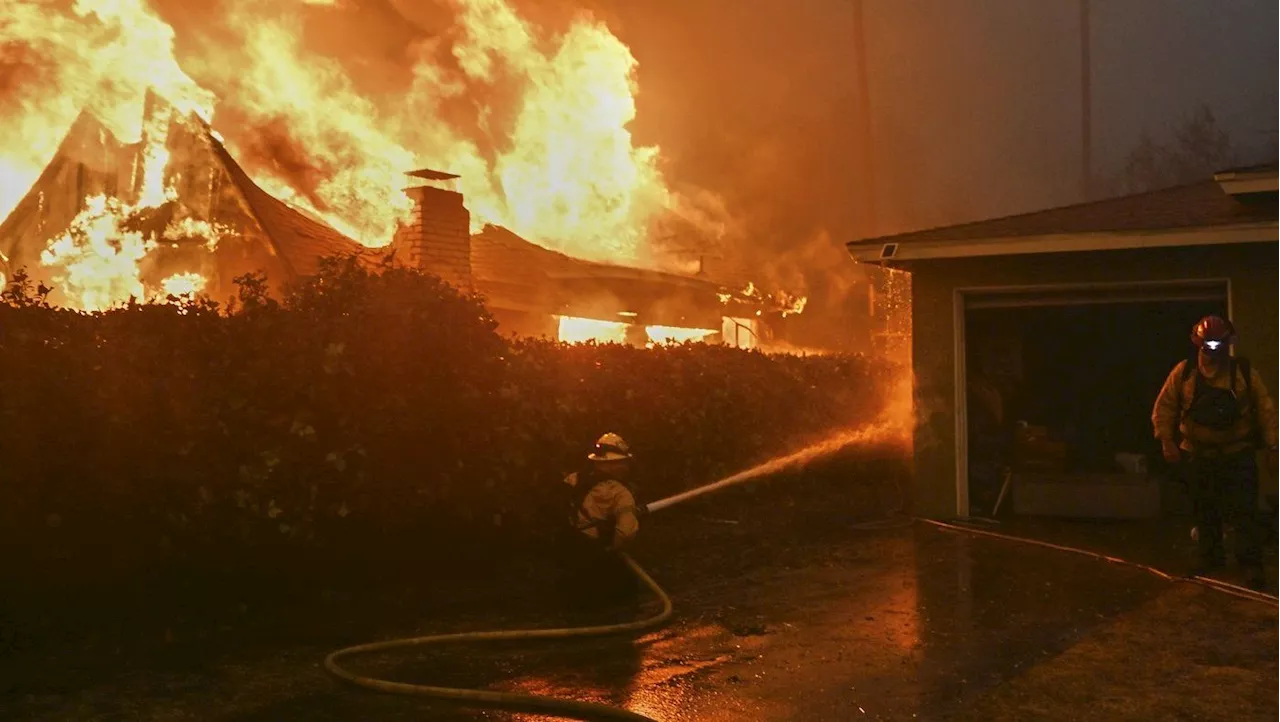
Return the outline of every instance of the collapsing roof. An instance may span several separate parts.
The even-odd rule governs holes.
[[[1220,173],[1214,179],[1160,190],[969,223],[852,241],[846,246],[858,261],[871,262],[955,257],[965,255],[1000,255],[1132,247],[1136,245],[1194,245],[1199,242],[1244,242],[1250,240],[1276,240],[1277,214],[1276,169],[1274,165]],[[1201,236],[1203,231],[1210,231],[1217,241]],[[1243,180],[1252,184],[1242,188]]]
[[[122,284],[79,305],[98,309],[162,287],[162,280],[178,274],[197,274],[206,281],[202,291],[220,301],[234,294],[234,278],[251,271],[264,271],[275,285],[315,273],[322,257],[353,254],[372,264],[385,259],[387,249],[369,249],[312,216],[272,196],[254,182],[202,119],[181,116],[155,95],[148,97],[144,117],[164,119],[164,198],[143,204],[147,159],[158,139],[145,137],[134,143],[121,142],[92,113],[82,113],[35,184],[0,226],[0,272],[8,277],[22,267],[71,297],[78,284],[64,258],[48,263],[47,252],[53,239],[90,232],[84,214],[95,196],[120,199],[109,233],[135,232],[154,242]],[[503,228],[490,226],[465,241],[475,289],[494,307],[534,313],[611,318],[622,312],[654,324],[719,328],[720,315],[752,315],[771,306],[762,298],[743,298],[704,278],[582,260],[536,245]],[[428,170],[409,173],[413,177],[434,181],[452,181],[454,175]],[[97,251],[109,253],[115,240],[108,239]]]
[[[137,260],[133,283],[149,290],[158,287],[160,279],[178,273],[197,273],[207,281],[204,290],[216,299],[228,297],[234,277],[249,271],[265,270],[272,281],[289,280],[315,272],[319,257],[338,254],[368,255],[364,246],[271,196],[253,182],[201,119],[178,115],[162,101],[150,95],[146,114],[167,113],[163,149],[169,158],[163,168],[165,196],[149,204],[141,203],[146,170],[149,138],[128,144],[117,139],[93,114],[82,112],[31,189],[0,225],[0,250],[10,273],[24,267],[35,277],[52,277],[55,285],[74,286],[89,279],[75,279],[74,269],[46,256],[52,240],[67,236],[79,243],[82,235],[139,233],[138,239],[154,242],[154,248]],[[87,222],[84,215],[95,197],[117,199],[121,207],[108,206],[107,212],[123,216],[102,227],[99,218]],[[103,239],[99,253],[125,252],[118,239]],[[120,273],[119,262],[111,270]]]

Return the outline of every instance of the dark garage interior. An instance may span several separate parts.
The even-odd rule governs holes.
[[[1164,474],[1158,443],[1153,438],[1150,417],[1154,400],[1172,367],[1192,352],[1188,333],[1197,320],[1210,312],[1226,316],[1226,301],[1201,298],[1196,300],[1120,302],[978,308],[967,310],[965,331],[967,378],[970,500],[977,514],[991,510],[1001,488],[1004,470],[1098,478],[1108,474]]]

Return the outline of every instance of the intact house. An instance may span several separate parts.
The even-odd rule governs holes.
[[[1225,170],[1200,183],[1002,218],[849,242],[847,248],[853,259],[910,273],[912,330],[911,352],[916,388],[915,480],[912,499],[918,513],[935,517],[993,516],[999,503],[1020,513],[1092,517],[1144,517],[1158,515],[1173,499],[1149,420],[1154,398],[1174,364],[1194,352],[1188,336],[1196,319],[1211,313],[1230,317],[1240,333],[1236,355],[1249,357],[1274,395],[1277,388],[1277,169],[1275,165]]]
[[[161,143],[167,158],[159,178],[148,178],[156,137],[122,143],[91,113],[81,114],[35,184],[0,226],[0,274],[11,280],[20,268],[55,287],[54,300],[67,304],[73,295],[82,307],[103,307],[135,297],[162,295],[171,280],[198,275],[202,292],[221,302],[235,294],[234,278],[251,271],[264,271],[275,289],[314,273],[322,257],[352,254],[372,265],[384,261],[386,249],[368,249],[315,216],[274,197],[253,181],[207,124],[193,116],[182,116],[154,96],[147,97],[145,129],[165,128]],[[464,291],[482,294],[502,333],[576,341],[591,339],[641,345],[666,341],[702,340],[752,348],[770,337],[769,326],[785,309],[728,289],[708,278],[580,260],[532,243],[505,229],[490,225],[474,236],[463,196],[447,187],[456,176],[430,169],[407,173],[420,184],[404,190],[414,200],[411,220],[400,228],[391,245],[396,261],[435,274]],[[50,261],[51,242],[62,237],[62,254]],[[102,207],[105,198],[123,205]]]

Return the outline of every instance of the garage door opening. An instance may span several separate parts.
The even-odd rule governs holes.
[[[967,499],[971,516],[992,516],[998,500],[1004,512],[1094,517],[1143,517],[1160,513],[1160,481],[1167,475],[1150,424],[1153,401],[1172,367],[1191,352],[1188,335],[1195,321],[1209,313],[1228,315],[1226,284],[1181,289],[1179,293],[1110,295],[971,296],[967,299],[964,334]]]

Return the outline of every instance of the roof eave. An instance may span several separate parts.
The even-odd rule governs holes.
[[[1275,193],[1280,191],[1280,179],[1275,168],[1255,170],[1224,171],[1214,174],[1214,181],[1228,194],[1234,196],[1258,193]]]
[[[855,261],[872,264],[890,262],[936,260],[992,256],[1190,246],[1200,246],[1277,241],[1277,221],[1263,221],[1231,225],[1136,231],[1110,231],[1079,234],[1057,234],[1033,236],[968,239],[963,241],[916,241],[900,243],[866,244],[855,241],[847,244],[847,250]]]

